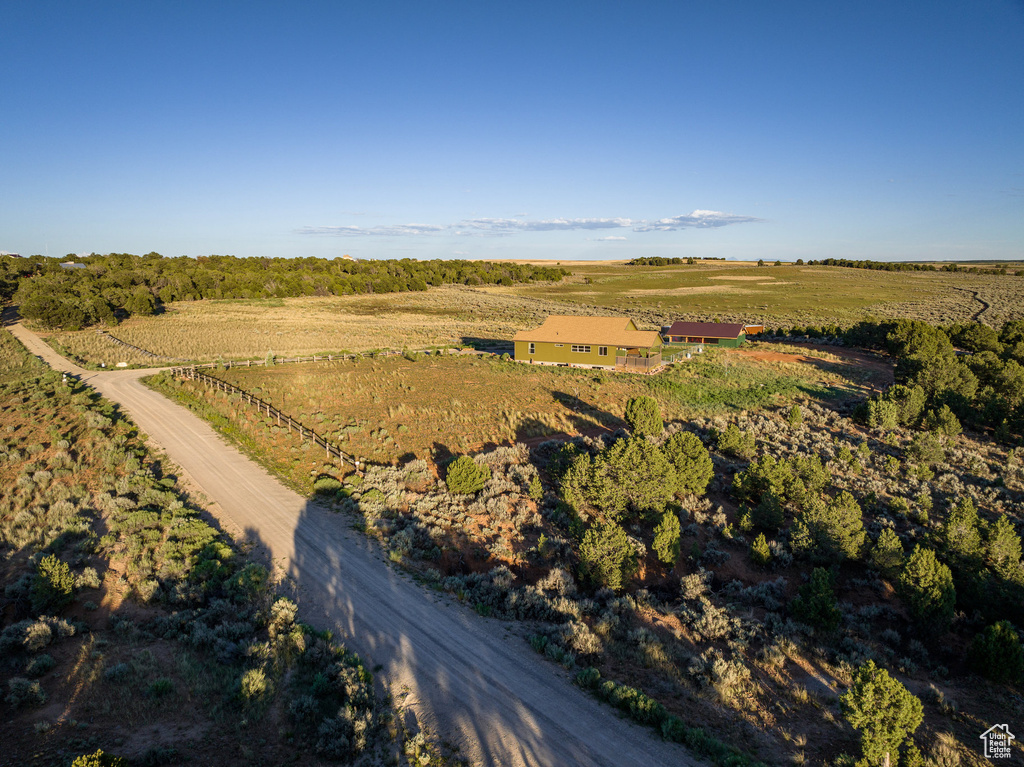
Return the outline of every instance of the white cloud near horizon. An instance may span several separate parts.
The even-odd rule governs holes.
[[[689,228],[716,228],[741,223],[760,222],[764,219],[707,210],[695,210],[689,214],[653,220],[637,220],[626,218],[561,218],[538,220],[523,220],[516,218],[485,218],[467,219],[450,225],[406,224],[368,227],[348,226],[307,226],[297,231],[301,234],[317,234],[349,237],[368,236],[413,236],[432,235],[447,232],[464,236],[506,236],[522,232],[541,232],[581,230],[592,231],[615,229],[631,229],[635,232],[672,231]],[[623,237],[608,236],[600,240],[627,239]]]
[[[716,228],[739,223],[760,222],[764,219],[748,216],[740,216],[717,211],[703,210],[694,210],[692,213],[643,223],[643,225],[635,227],[634,231],[640,232],[655,231],[674,231],[686,228]]]

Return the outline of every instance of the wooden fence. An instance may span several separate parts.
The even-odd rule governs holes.
[[[276,419],[278,426],[288,425],[289,431],[297,431],[301,439],[310,441],[315,445],[325,450],[327,458],[336,457],[344,463],[350,463],[359,476],[363,474],[365,464],[361,458],[349,455],[318,433],[287,415],[261,399],[223,380],[202,373],[195,367],[180,367],[169,369],[171,374],[187,380],[200,381],[208,384],[221,391],[231,394],[238,394],[244,402],[256,408],[260,413],[270,419]],[[334,359],[340,358],[335,354]]]
[[[174,362],[187,362],[188,359],[167,357],[162,355],[157,354],[148,350],[134,345],[122,340],[101,329],[96,329],[97,334],[119,345],[130,349],[140,354],[154,359],[163,360]]]

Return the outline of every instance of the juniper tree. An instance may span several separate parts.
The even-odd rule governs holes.
[[[899,591],[913,618],[926,629],[944,631],[949,625],[953,616],[956,598],[956,592],[951,572],[947,566],[938,561],[933,550],[917,545],[914,549],[902,570],[899,578]]]
[[[850,688],[840,699],[844,717],[850,725],[860,732],[862,750],[865,758],[869,764],[888,767],[897,755],[900,744],[918,728],[923,718],[923,707],[920,700],[914,696],[897,680],[891,677],[885,669],[878,668],[871,659],[858,668]]]
[[[800,588],[798,596],[793,600],[792,607],[794,615],[801,621],[821,630],[831,631],[838,627],[842,618],[834,591],[832,574],[824,568],[814,568],[809,582]]]
[[[801,409],[799,405],[794,404],[789,411],[787,417],[787,423],[792,427],[800,426],[803,422],[803,418]]]
[[[905,558],[902,542],[891,528],[886,527],[882,531],[871,552],[871,562],[877,569],[886,574],[891,574],[899,571],[904,564]]]
[[[706,492],[709,483],[713,475],[713,463],[709,453],[699,438],[691,432],[677,432],[661,445],[662,452],[676,470],[677,492],[700,495]]]
[[[1024,674],[1024,650],[1019,637],[1011,624],[1007,621],[1001,621],[989,626],[974,638],[969,655],[972,668],[979,673],[997,682],[1016,683]]]
[[[729,424],[724,432],[719,432],[717,436],[717,446],[719,451],[739,458],[746,459],[752,458],[756,451],[754,434],[741,431],[736,424]]]
[[[660,522],[654,532],[653,546],[660,561],[667,565],[672,566],[676,563],[679,557],[681,527],[679,519],[676,513],[670,509],[663,514]]]
[[[635,435],[658,435],[663,431],[664,425],[658,404],[651,396],[641,396],[628,399],[625,408],[624,417]]]
[[[861,509],[852,495],[844,491],[827,503],[815,498],[799,516],[793,526],[791,537],[793,551],[809,556],[813,561],[828,562],[839,562],[845,559],[855,559],[859,557],[866,538],[861,517]]]
[[[1001,516],[990,529],[986,546],[986,552],[988,563],[996,573],[1005,579],[1009,579],[1020,573],[1020,563],[1022,550],[1020,537],[1006,516]]]
[[[595,472],[603,471],[607,479],[607,493],[602,502],[604,506],[602,510],[617,517],[630,509],[637,513],[652,511],[660,513],[673,496],[677,481],[675,469],[658,447],[642,436],[617,441],[595,461]]]
[[[949,407],[948,405],[943,405],[940,409],[929,411],[926,415],[923,422],[923,427],[928,430],[950,437],[955,437],[963,431],[959,420]]]
[[[448,466],[446,477],[446,483],[450,492],[460,495],[473,494],[482,489],[490,477],[490,469],[487,465],[477,464],[470,456],[460,456]]]
[[[74,592],[74,577],[71,572],[69,565],[54,555],[49,555],[41,560],[38,565],[36,574],[32,581],[31,594],[32,609],[36,615],[46,611],[59,612],[73,600]]]
[[[977,510],[971,498],[965,496],[957,501],[950,510],[944,529],[945,543],[951,555],[966,563],[977,564],[982,554],[982,543]]]
[[[751,559],[754,564],[760,567],[764,567],[771,561],[771,550],[763,533],[760,533],[755,539],[751,545],[750,552]]]
[[[624,529],[612,522],[587,529],[580,545],[580,555],[581,575],[583,579],[598,587],[606,587],[616,591],[621,589],[625,580],[635,572],[637,567],[636,554]]]

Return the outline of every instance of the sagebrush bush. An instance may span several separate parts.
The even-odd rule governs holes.
[[[46,696],[38,682],[19,677],[12,677],[8,682],[8,694],[5,700],[15,709],[34,706],[42,706],[46,701]]]

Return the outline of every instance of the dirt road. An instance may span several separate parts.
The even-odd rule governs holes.
[[[606,765],[612,767],[698,764],[688,751],[659,740],[650,730],[632,725],[573,686],[558,667],[541,659],[502,622],[482,618],[446,597],[430,592],[389,566],[366,538],[349,530],[345,517],[321,509],[287,488],[231,446],[195,415],[145,387],[139,380],[150,371],[90,372],[68,362],[20,324],[10,329],[32,351],[56,369],[74,373],[125,410],[156,447],[166,453],[214,504],[212,510],[227,526],[240,529],[263,546],[294,582],[303,621],[344,633],[347,643],[361,654],[371,668],[380,665],[379,677],[419,722],[454,743],[476,765]]]

